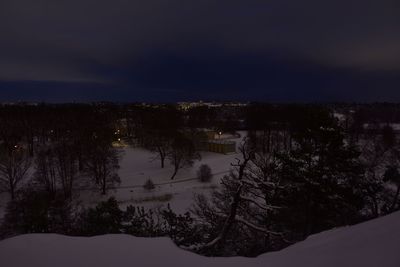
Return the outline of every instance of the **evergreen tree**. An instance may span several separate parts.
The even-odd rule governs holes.
[[[345,144],[341,130],[333,124],[329,126],[323,126],[306,129],[298,134],[296,140],[296,148],[284,158],[283,174],[288,189],[286,193],[287,203],[286,216],[291,222],[293,229],[299,233],[299,238],[304,238],[311,234],[334,227],[355,222],[358,216],[358,212],[363,206],[363,200],[361,194],[360,182],[364,171],[358,161],[359,153],[352,147]]]
[[[393,197],[392,203],[386,208],[389,213],[394,211],[398,209],[399,203],[398,205],[400,193],[400,173],[398,167],[399,166],[387,166],[387,168],[385,172],[383,181],[385,182],[389,182],[395,185],[396,189],[395,188],[395,193]]]
[[[118,203],[115,198],[109,198],[108,200],[100,203],[94,208],[90,208],[86,210],[81,214],[76,226],[76,232],[81,235],[90,236],[106,234],[112,234],[121,233],[122,227],[123,211],[119,207]]]
[[[73,216],[70,202],[65,200],[63,196],[59,196],[49,195],[48,192],[37,190],[39,191],[23,191],[17,195],[15,199],[8,204],[6,210],[3,223],[0,229],[0,237],[4,238],[19,234],[36,233],[51,233],[70,234],[71,232],[73,221]]]

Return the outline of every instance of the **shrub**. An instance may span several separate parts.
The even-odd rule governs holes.
[[[39,191],[21,191],[14,200],[7,205],[6,212],[3,223],[0,229],[0,238],[5,238],[19,234],[38,233],[52,233],[67,234],[71,231],[72,219],[71,203],[67,201],[61,196],[52,197],[47,192]]]
[[[173,197],[173,195],[168,193],[166,194],[165,194],[157,196],[153,196],[141,198],[133,200],[134,203],[153,202],[166,202],[170,201]]]
[[[147,210],[141,207],[128,206],[124,214],[123,225],[124,229],[124,233],[129,234],[140,237],[154,237],[165,236],[166,232],[165,234],[163,227],[163,222],[160,217],[159,213],[152,210],[151,209]]]
[[[154,188],[155,190],[155,185],[152,181],[151,179],[148,179],[143,186],[143,188],[149,191],[153,190]]]
[[[206,164],[204,164],[200,166],[197,172],[197,176],[200,181],[203,182],[210,182],[213,176],[211,170],[211,168]]]
[[[115,198],[112,197],[106,201],[99,203],[96,207],[87,209],[81,213],[77,228],[76,230],[78,235],[89,236],[101,235],[106,234],[116,234],[121,232],[122,225],[123,211],[119,207],[118,203]]]

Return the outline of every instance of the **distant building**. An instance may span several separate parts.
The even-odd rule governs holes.
[[[213,130],[207,129],[202,129],[202,132],[206,135],[204,135],[206,139],[202,140],[201,145],[197,146],[200,150],[208,151],[211,152],[227,154],[230,153],[235,153],[236,151],[236,142],[230,139],[238,138],[236,137],[238,136],[228,134],[224,134],[224,133]]]
[[[235,141],[219,140],[215,140],[213,141],[209,141],[208,144],[208,151],[213,152],[225,154],[232,153],[236,153],[236,143]]]

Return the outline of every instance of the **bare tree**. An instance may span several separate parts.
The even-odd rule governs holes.
[[[93,180],[95,184],[99,186],[103,195],[105,195],[108,188],[116,183],[120,183],[120,179],[117,172],[119,168],[119,154],[117,150],[108,142],[104,142],[101,140],[94,140],[90,145],[86,153],[85,162],[85,171]]]
[[[165,159],[166,159],[171,148],[172,137],[171,139],[171,137],[167,135],[155,134],[156,135],[152,135],[148,136],[146,142],[145,147],[149,149],[151,151],[157,155],[152,159],[155,160],[160,160],[161,168],[165,168]]]
[[[14,148],[9,151],[3,151],[0,156],[0,185],[4,188],[11,194],[11,198],[14,199],[19,184],[25,177],[30,166],[31,162],[27,154],[21,146],[15,145]]]
[[[35,172],[34,176],[37,182],[43,186],[46,191],[49,195],[54,197],[56,193],[57,189],[57,182],[58,178],[57,171],[57,165],[55,156],[54,151],[51,147],[46,147],[40,149],[37,153],[35,164]]]
[[[229,241],[231,245],[236,242],[234,239],[239,239],[241,235],[244,240],[249,240],[245,236],[259,236],[264,238],[264,246],[268,246],[272,236],[282,239],[282,234],[278,231],[274,230],[271,222],[267,221],[274,211],[281,209],[275,203],[274,199],[280,187],[277,161],[273,154],[269,154],[257,153],[254,147],[250,146],[247,139],[239,148],[241,158],[236,160],[236,162],[231,164],[234,168],[233,172],[223,178],[222,183],[222,190],[214,192],[211,203],[207,204],[204,198],[198,198],[196,205],[193,211],[201,220],[206,221],[208,225],[214,225],[214,229],[219,229],[213,239],[200,246],[200,251],[204,252],[217,247],[223,250]],[[215,225],[214,221],[219,221],[221,225]],[[235,228],[235,233],[228,237]]]
[[[230,177],[231,177],[235,180],[236,184],[234,188],[230,188],[231,194],[232,192],[230,203],[228,210],[224,211],[220,211],[216,213],[224,214],[223,216],[225,217],[222,229],[221,230],[218,235],[202,247],[202,249],[210,248],[218,244],[223,244],[229,232],[236,220],[239,207],[241,201],[241,197],[244,185],[243,180],[245,176],[245,172],[250,160],[252,159],[253,152],[248,150],[248,148],[245,143],[239,149],[242,159],[237,159],[237,163],[231,164],[235,169],[235,173],[231,173]],[[223,182],[224,187],[232,187],[227,184]],[[225,180],[230,180],[226,175]],[[202,212],[194,212],[198,215]]]
[[[74,148],[67,142],[63,142],[56,145],[55,150],[56,165],[58,176],[65,198],[71,198],[72,196],[73,186],[77,176],[78,168],[78,164],[77,159]]]
[[[196,150],[192,142],[182,134],[178,133],[175,137],[171,145],[171,149],[167,156],[170,161],[171,165],[174,167],[174,171],[171,177],[171,180],[174,179],[180,169],[187,167],[193,166],[195,160],[200,159],[200,154]]]

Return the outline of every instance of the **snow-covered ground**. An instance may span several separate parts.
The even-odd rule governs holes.
[[[91,206],[95,205],[99,202],[113,196],[119,201],[121,208],[131,205],[142,206],[148,208],[157,208],[169,204],[173,210],[179,213],[186,212],[193,202],[193,195],[201,193],[205,194],[209,194],[215,187],[219,186],[221,178],[228,173],[231,168],[230,164],[240,155],[235,153],[225,155],[223,154],[208,152],[201,152],[201,161],[196,161],[194,166],[180,170],[174,180],[169,180],[174,170],[166,158],[165,163],[165,168],[161,168],[160,159],[154,159],[156,155],[147,150],[137,147],[133,148],[129,147],[125,147],[121,149],[121,155],[119,175],[121,179],[121,184],[115,189],[109,190],[107,196],[101,196],[98,190],[83,190],[79,191],[79,199],[84,206]],[[208,164],[211,168],[214,175],[213,180],[209,183],[202,183],[195,179],[198,168],[203,164]],[[0,221],[3,216],[5,208],[9,200],[9,194],[4,192],[0,194]],[[142,188],[147,179],[151,179],[157,186],[154,190],[148,191]],[[241,138],[231,139],[239,145],[246,133],[241,131]],[[31,173],[33,173],[33,167]]]
[[[193,195],[201,193],[208,194],[215,188],[219,186],[221,178],[228,173],[231,168],[230,164],[236,161],[236,158],[240,157],[239,153],[223,154],[208,152],[201,152],[201,161],[196,161],[194,166],[180,170],[174,180],[169,180],[173,172],[173,168],[166,159],[164,168],[161,168],[159,159],[153,159],[156,155],[142,148],[135,148],[125,147],[122,152],[122,158],[120,162],[120,169],[119,174],[121,178],[121,183],[117,189],[110,190],[106,196],[100,196],[99,192],[83,191],[80,194],[80,198],[84,204],[94,204],[111,196],[115,196],[121,207],[123,208],[131,204],[151,208],[156,208],[169,203],[172,209],[179,213],[183,213],[190,207],[193,202]],[[205,164],[210,166],[214,175],[213,180],[209,183],[201,183],[196,178],[196,173],[200,165]],[[157,186],[154,190],[148,191],[142,188],[147,179],[151,179]],[[245,133],[241,132],[242,138],[231,139],[239,145]]]
[[[0,260],[1,266],[10,267],[85,267],[89,266],[106,267],[138,266],[143,267],[157,266],[208,267],[234,267],[238,266],[255,267],[351,267],[400,267],[400,259],[399,247],[400,241],[400,211],[391,215],[350,227],[336,229],[315,235],[280,252],[268,253],[252,259],[244,258],[207,258],[179,249],[167,238],[141,238],[125,235],[108,235],[89,238],[79,237],[68,237],[52,234],[37,234],[20,236],[0,242]]]

